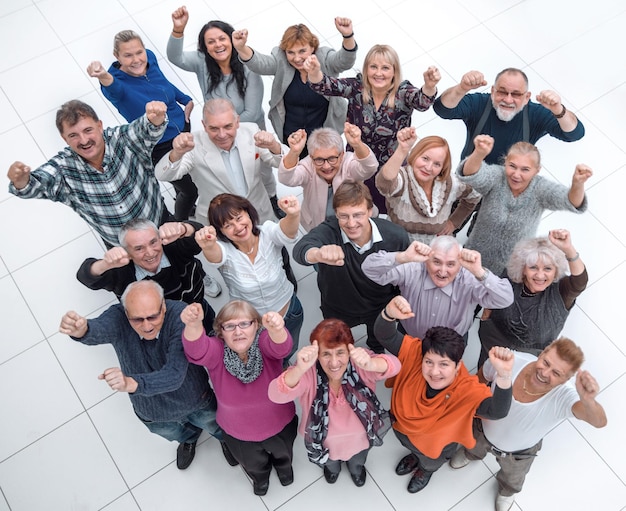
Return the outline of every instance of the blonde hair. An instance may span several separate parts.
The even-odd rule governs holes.
[[[257,322],[257,327],[262,326],[262,318],[258,311],[248,302],[241,300],[233,300],[222,307],[215,318],[213,324],[213,328],[217,337],[222,338],[222,327],[226,322],[238,317],[248,317],[252,320]]]
[[[401,74],[400,62],[397,52],[391,47],[387,45],[374,45],[368,52],[364,60],[362,74],[363,89],[362,93],[363,99],[363,103],[368,103],[372,97],[372,88],[367,75],[367,70],[373,59],[378,56],[393,66],[394,72],[390,88],[386,91],[388,99],[387,105],[392,109],[395,104],[395,96],[399,88],[400,83],[402,79]]]

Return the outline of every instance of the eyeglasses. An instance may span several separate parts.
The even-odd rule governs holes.
[[[326,162],[331,165],[333,165],[337,163],[339,158],[339,156],[330,156],[332,157],[324,158],[312,158],[313,163],[317,166],[323,166]]]
[[[503,89],[496,89],[494,94],[498,97],[503,98],[510,96],[515,99],[520,99],[528,93],[526,92],[522,92],[516,91],[510,92]]]
[[[346,222],[350,220],[350,218],[354,219],[356,221],[360,221],[364,219],[367,215],[367,213],[363,212],[358,212],[360,213],[348,214],[340,213],[342,214],[336,214],[337,219],[342,222]]]
[[[238,327],[243,330],[249,328],[256,321],[252,320],[249,320],[251,321],[242,321],[238,323],[230,323],[222,325],[221,327],[223,331],[233,331]]]
[[[162,303],[159,312],[155,314],[145,317],[129,317],[127,312],[127,317],[130,323],[134,325],[140,325],[144,323],[144,321],[148,321],[149,323],[153,323],[158,321],[163,312],[163,301]]]

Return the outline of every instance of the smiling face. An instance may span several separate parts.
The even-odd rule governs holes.
[[[319,350],[318,359],[323,370],[331,383],[335,382],[336,383],[341,381],[346,370],[349,359],[349,351],[347,345],[343,344],[333,348],[328,347],[326,344],[319,344]]]
[[[385,92],[390,89],[393,81],[395,71],[392,63],[385,59],[380,55],[375,55],[370,61],[367,66],[367,79],[373,91]]]
[[[555,348],[548,348],[541,353],[535,363],[531,365],[527,376],[532,388],[538,392],[546,393],[555,387],[564,383],[572,377],[574,372],[572,366],[559,357]]]
[[[349,240],[361,247],[371,239],[372,233],[372,228],[369,220],[372,213],[372,209],[368,209],[367,204],[364,200],[361,204],[354,206],[339,206],[336,210],[336,216],[341,230],[345,233]]]
[[[316,173],[329,184],[340,170],[344,154],[343,152],[338,152],[336,148],[331,147],[329,148],[323,148],[317,149],[310,155],[313,162]],[[335,161],[332,163],[328,160]]]
[[[539,258],[535,264],[531,265],[525,265],[523,272],[523,281],[526,287],[530,292],[535,293],[542,292],[552,284],[556,277],[557,269],[555,263]]]
[[[159,334],[164,321],[166,309],[165,303],[154,289],[139,287],[130,291],[126,299],[126,314],[130,324],[134,331],[142,338],[146,340],[155,340]]]
[[[240,315],[224,322],[221,326],[221,336],[224,340],[225,344],[233,351],[238,354],[241,359],[245,361],[250,347],[254,341],[258,327],[257,321],[247,316]]]
[[[432,280],[437,287],[442,288],[451,283],[455,278],[460,270],[459,254],[460,250],[457,244],[451,247],[447,252],[439,248],[435,248],[431,253],[428,260],[425,262],[427,271]]]
[[[493,106],[499,119],[506,122],[512,120],[524,107],[528,102],[530,98],[530,93],[527,89],[527,85],[523,76],[519,73],[514,72],[502,74],[494,85],[491,90],[491,97]]]
[[[81,117],[77,123],[70,127],[67,122],[63,122],[61,135],[64,140],[74,152],[93,166],[99,169],[104,157],[105,146],[102,121],[97,121],[90,117]]]
[[[433,147],[420,154],[414,161],[412,166],[415,178],[422,187],[431,187],[434,180],[441,174],[447,154],[447,150],[443,147]]]
[[[137,77],[143,76],[146,74],[147,66],[147,56],[145,48],[139,39],[131,39],[130,41],[119,43],[119,49],[115,56],[120,64],[120,70],[132,76]]]
[[[230,37],[227,33],[216,27],[208,29],[205,33],[204,38],[204,42],[208,53],[216,62],[221,63],[230,62],[232,54],[232,42]]]
[[[422,373],[427,383],[435,390],[440,390],[449,386],[454,380],[458,371],[458,364],[446,356],[442,356],[432,351],[429,351],[424,354],[422,364]]]
[[[285,50],[286,57],[289,64],[296,69],[300,71],[304,69],[303,66],[304,62],[309,56],[313,54],[315,50],[314,47],[307,43],[296,43]]]
[[[515,153],[509,153],[506,158],[505,163],[505,172],[508,184],[512,193],[515,197],[524,192],[529,185],[534,176],[538,174],[540,167],[534,154],[532,153],[523,154]]]
[[[247,242],[254,235],[252,231],[253,227],[253,223],[247,211],[241,210],[233,214],[234,215],[221,226],[221,233],[236,245]]]
[[[239,117],[232,109],[226,109],[216,113],[205,113],[203,121],[203,126],[211,141],[222,150],[229,151],[232,147],[234,143],[239,125]]]
[[[125,238],[125,248],[133,262],[140,267],[151,273],[156,273],[161,261],[163,253],[163,246],[158,232],[150,228],[145,230],[129,230]]]

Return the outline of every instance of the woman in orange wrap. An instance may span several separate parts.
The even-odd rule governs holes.
[[[377,318],[374,328],[375,336],[385,348],[400,359],[403,367],[393,381],[391,408],[396,421],[393,427],[397,438],[411,452],[401,459],[395,470],[398,475],[412,474],[408,487],[409,493],[416,493],[427,485],[433,473],[452,457],[459,445],[474,447],[475,441],[472,432],[472,420],[477,416],[494,420],[507,416],[512,397],[511,382],[513,355],[509,348],[493,347],[489,353],[489,358],[497,372],[493,393],[473,375],[469,374],[461,359],[465,348],[463,337],[448,327],[432,327],[426,333],[423,340],[399,333],[396,328],[396,321],[414,316],[408,302],[401,296],[395,296]]]

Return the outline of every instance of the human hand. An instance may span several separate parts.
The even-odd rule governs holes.
[[[591,168],[584,164],[578,164],[575,169],[572,180],[572,185],[582,185],[594,174]]]
[[[471,90],[479,88],[488,84],[482,72],[477,71],[473,70],[464,74],[459,85],[463,90],[467,92]]]
[[[193,303],[186,306],[181,313],[180,316],[181,321],[187,326],[200,326],[204,318],[204,312],[201,304],[197,303]]]
[[[310,56],[306,58],[303,64],[303,68],[306,70],[309,75],[314,75],[321,74],[321,66],[315,54],[311,54]]]
[[[346,138],[347,143],[352,147],[358,146],[362,141],[361,137],[362,135],[361,129],[357,126],[348,122],[344,122],[344,134]]]
[[[155,126],[161,126],[165,122],[167,110],[167,106],[164,102],[158,101],[151,101],[146,104],[146,115],[151,124]]]
[[[284,330],[285,326],[284,319],[282,315],[277,312],[269,311],[262,316],[262,324],[270,333]]]
[[[248,31],[247,29],[240,29],[242,30],[237,30],[233,32],[232,37],[232,41],[233,45],[238,52],[241,53],[247,45]]]
[[[544,90],[539,93],[536,97],[537,101],[552,112],[553,114],[557,115],[562,112],[562,105],[560,96],[556,92],[549,90]]]
[[[262,130],[255,133],[254,136],[255,145],[260,148],[271,149],[277,142],[275,137],[272,133]]]
[[[173,23],[173,32],[184,32],[189,19],[189,14],[187,9],[185,6],[181,6],[173,12],[171,16]]]
[[[599,392],[599,385],[595,378],[586,370],[577,370],[575,385],[581,401],[589,401],[594,400]]]
[[[163,244],[166,245],[171,243],[183,237],[187,232],[187,228],[185,223],[179,222],[167,222],[159,227],[159,235]]]
[[[298,351],[296,355],[296,364],[303,373],[313,366],[318,361],[319,348],[317,340],[313,340],[312,345],[305,346]]]
[[[432,251],[431,246],[415,240],[402,252],[396,253],[396,263],[403,264],[413,262],[421,263],[428,260]]]
[[[344,266],[344,261],[345,255],[343,251],[343,248],[337,245],[324,245],[318,249],[317,262],[333,266]]]
[[[119,246],[120,247],[114,247],[106,251],[103,256],[103,260],[106,264],[109,269],[115,268],[119,268],[128,265],[131,259],[127,251],[123,247]]]
[[[215,246],[217,239],[216,229],[212,226],[206,226],[195,232],[195,239],[198,244],[202,250],[209,249]]]
[[[307,137],[306,130],[300,129],[288,135],[287,142],[291,150],[292,151],[300,156],[306,145]]]
[[[489,360],[496,371],[497,375],[503,378],[511,378],[514,361],[514,353],[508,348],[498,346],[494,346],[489,351]]]
[[[109,74],[107,70],[105,69],[100,61],[92,61],[87,68],[87,72],[90,77],[94,77],[100,80],[102,78]]]
[[[458,259],[462,267],[466,268],[469,271],[477,278],[482,277],[485,271],[482,266],[481,257],[480,252],[473,250],[463,248],[459,253]]]
[[[373,369],[371,366],[372,358],[365,348],[360,347],[356,347],[352,344],[348,344],[348,348],[349,354],[351,360],[354,365],[360,368],[368,371]]]
[[[447,220],[443,227],[437,234],[439,236],[448,235],[452,235],[454,231],[455,227],[453,223],[449,220]]]
[[[88,324],[86,319],[74,311],[68,311],[62,318],[60,323],[59,332],[76,338],[80,338],[84,336],[88,329]]]
[[[398,142],[398,146],[397,150],[401,150],[404,154],[408,154],[413,146],[418,140],[418,136],[414,127],[407,127],[399,130],[396,136]]]
[[[484,160],[486,156],[490,154],[493,148],[494,144],[494,140],[491,136],[487,135],[477,135],[474,139],[474,153]]]
[[[343,36],[347,36],[352,35],[354,31],[351,19],[343,17],[336,17],[334,21],[337,29],[341,34]]]
[[[423,74],[424,80],[424,87],[431,90],[435,89],[437,85],[441,78],[441,74],[436,66],[429,66]]]
[[[30,178],[31,168],[20,161],[15,161],[10,167],[8,171],[7,176],[16,189],[20,190],[28,185]]]
[[[188,132],[183,132],[178,135],[173,139],[172,144],[172,149],[181,155],[186,153],[194,149],[195,145],[193,134]]]
[[[387,315],[396,319],[401,320],[407,319],[415,316],[408,301],[403,297],[401,295],[397,295],[387,304],[385,308],[387,312]]]
[[[548,237],[551,243],[559,249],[568,257],[575,252],[571,239],[571,235],[569,231],[565,229],[557,229],[549,231]]]
[[[111,368],[105,369],[103,373],[98,376],[98,379],[103,380],[114,390],[121,392],[134,392],[137,388],[137,382],[132,378],[126,377],[119,367]]]
[[[288,216],[293,215],[298,215],[300,212],[300,205],[299,201],[297,197],[293,195],[289,195],[281,198],[278,201],[278,205],[281,210]]]

